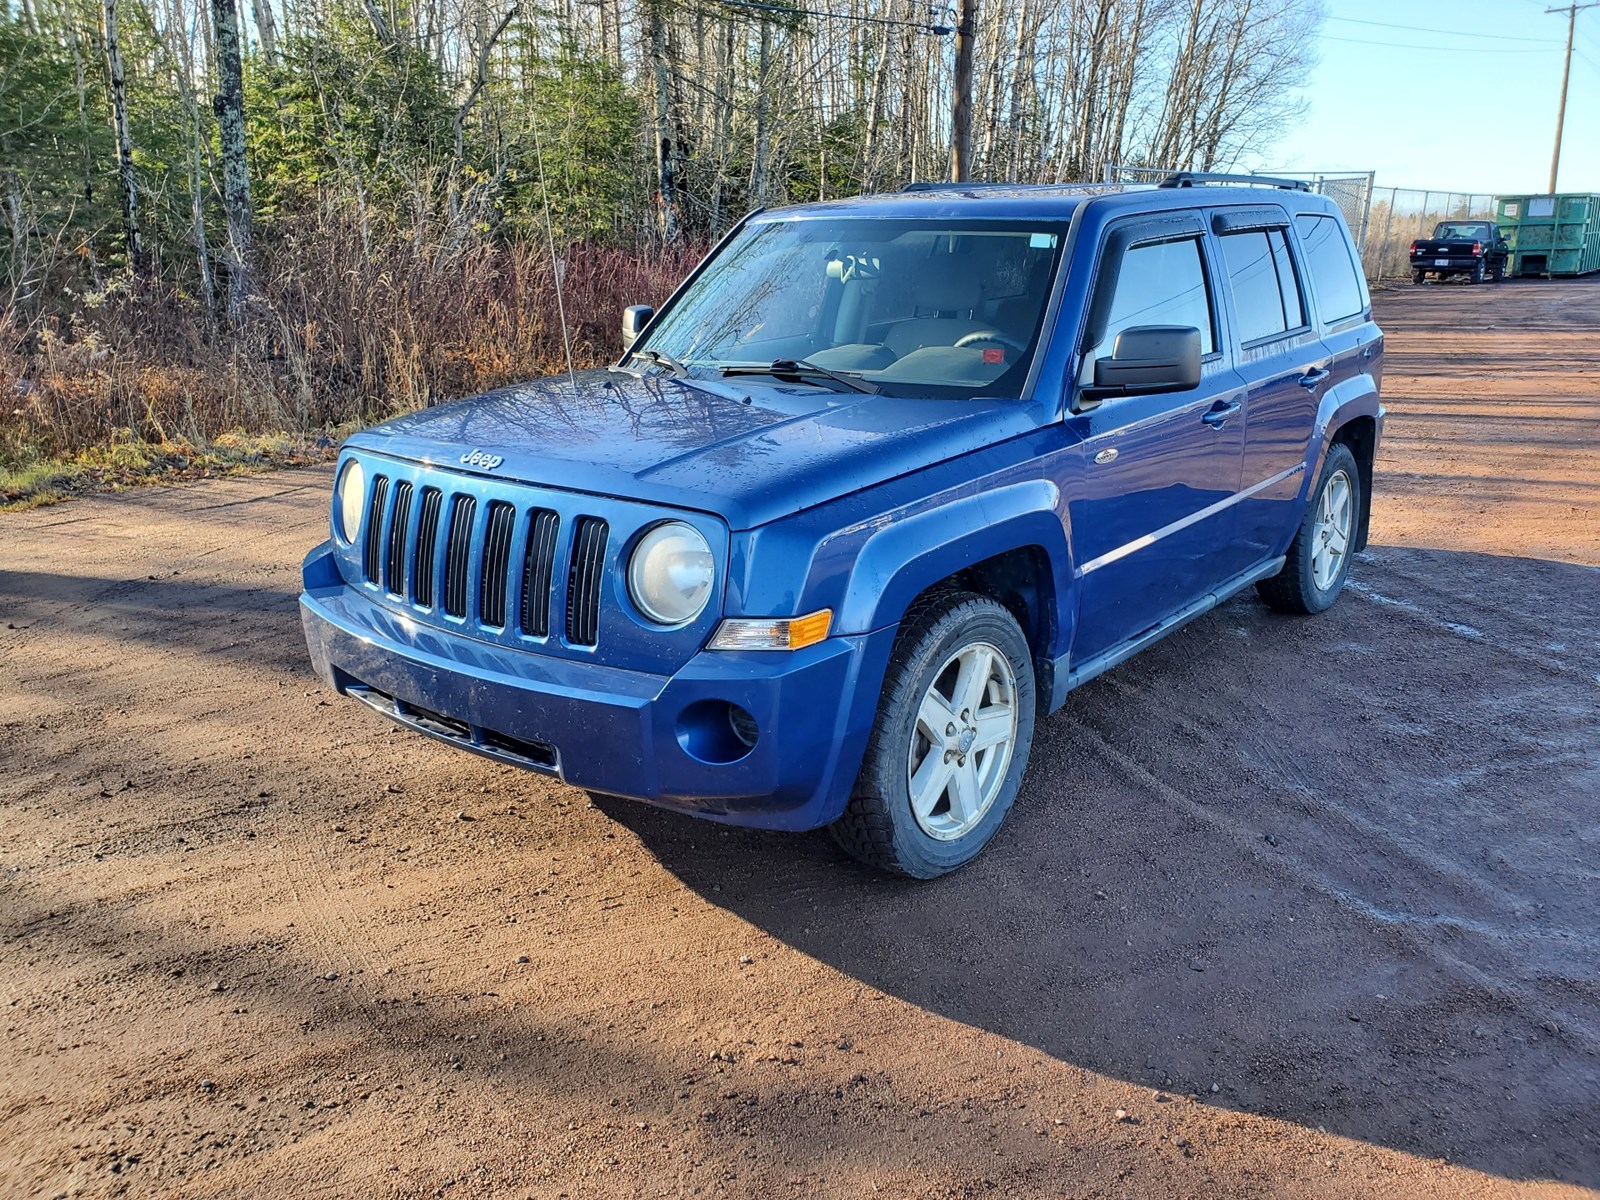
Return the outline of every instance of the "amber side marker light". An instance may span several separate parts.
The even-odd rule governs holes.
[[[824,609],[803,616],[790,618],[728,618],[721,622],[710,642],[710,648],[722,650],[761,650],[794,651],[819,642],[827,637],[831,624],[832,610]]]

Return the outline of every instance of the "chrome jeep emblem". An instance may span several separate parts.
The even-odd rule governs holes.
[[[462,465],[481,468],[489,471],[496,470],[504,461],[503,456],[490,454],[475,449],[470,452],[461,456],[459,461]]]

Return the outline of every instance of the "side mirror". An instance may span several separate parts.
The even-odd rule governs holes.
[[[623,310],[621,327],[623,348],[625,352],[630,349],[654,314],[654,307],[647,305],[631,305]]]
[[[1095,361],[1093,391],[1105,395],[1153,394],[1185,390],[1198,386],[1201,376],[1201,335],[1197,327],[1151,326],[1128,327],[1117,335],[1111,356]]]

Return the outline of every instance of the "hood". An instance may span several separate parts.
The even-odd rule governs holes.
[[[415,461],[551,487],[654,502],[718,514],[734,529],[747,529],[1037,428],[1039,408],[1016,400],[933,400],[836,393],[824,387],[771,385],[764,380],[710,381],[636,377],[620,371],[596,370],[517,385],[395,419],[353,436],[350,445]],[[473,451],[503,460],[491,471],[462,463]]]

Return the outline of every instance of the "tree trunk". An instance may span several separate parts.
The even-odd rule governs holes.
[[[113,119],[125,241],[129,266],[134,275],[145,275],[148,266],[139,223],[137,190],[128,117],[126,80],[117,25],[117,0],[103,0],[103,38],[112,98]]]
[[[200,285],[208,326],[213,325],[215,318],[215,291],[204,217],[201,127],[194,96],[186,96],[190,103],[192,127],[190,190],[192,234],[200,279]]]
[[[82,199],[89,204],[94,200],[94,165],[92,157],[90,129],[86,99],[87,93],[87,83],[84,59],[77,28],[76,19],[70,11],[63,15],[63,22],[72,56],[75,70],[76,102],[78,112],[82,166]]]
[[[716,74],[718,92],[714,106],[711,157],[715,165],[713,176],[709,228],[712,238],[718,238],[722,232],[723,208],[723,193],[729,149],[729,135],[733,120],[733,98],[735,81],[734,60],[734,22],[725,20],[718,42],[718,58]]]
[[[657,232],[664,243],[675,243],[680,235],[675,158],[670,103],[670,84],[664,0],[649,0],[649,24],[650,54],[654,71],[656,156],[658,192],[657,199]]]
[[[760,23],[760,32],[756,80],[756,118],[751,177],[751,200],[756,207],[764,206],[767,201],[770,141],[769,114],[770,109],[767,77],[771,50],[771,25],[763,19]]]
[[[976,30],[977,0],[961,0],[960,18],[956,33],[954,97],[952,115],[951,179],[957,183],[970,180],[971,154],[971,128],[974,43]]]
[[[1008,123],[1010,139],[1007,178],[1014,182],[1021,182],[1022,148],[1026,126],[1023,107],[1026,96],[1027,67],[1032,60],[1033,27],[1030,0],[1024,0],[1018,21],[1016,51],[1011,70],[1011,88],[1008,109]]]
[[[251,273],[252,209],[247,159],[243,104],[241,48],[236,0],[211,0],[217,59],[216,70],[218,90],[214,100],[224,178],[224,207],[227,229],[226,255],[229,269],[228,314],[231,321],[238,322],[243,314],[245,303],[255,290]]]
[[[260,47],[265,61],[270,65],[276,63],[276,51],[278,36],[271,0],[252,0],[252,9],[255,20]]]
[[[886,22],[883,27],[878,60],[875,66],[868,108],[868,121],[863,145],[861,175],[864,190],[870,192],[875,190],[878,177],[879,132],[882,119],[885,85],[893,46],[892,33],[893,27]],[[893,0],[891,0],[886,11],[891,19],[895,11]]]
[[[488,82],[489,61],[495,45],[518,12],[519,3],[513,3],[503,17],[482,42],[476,61],[476,66],[472,84],[466,97],[458,107],[453,120],[453,152],[447,179],[447,210],[452,229],[452,240],[460,236],[459,220],[461,215],[460,194],[460,176],[465,162],[465,124]]]
[[[982,169],[988,178],[993,179],[996,137],[999,120],[1002,91],[1002,45],[1006,28],[1004,12],[994,18],[990,32],[991,52],[985,79],[986,97],[986,113],[984,139],[980,158]]]

